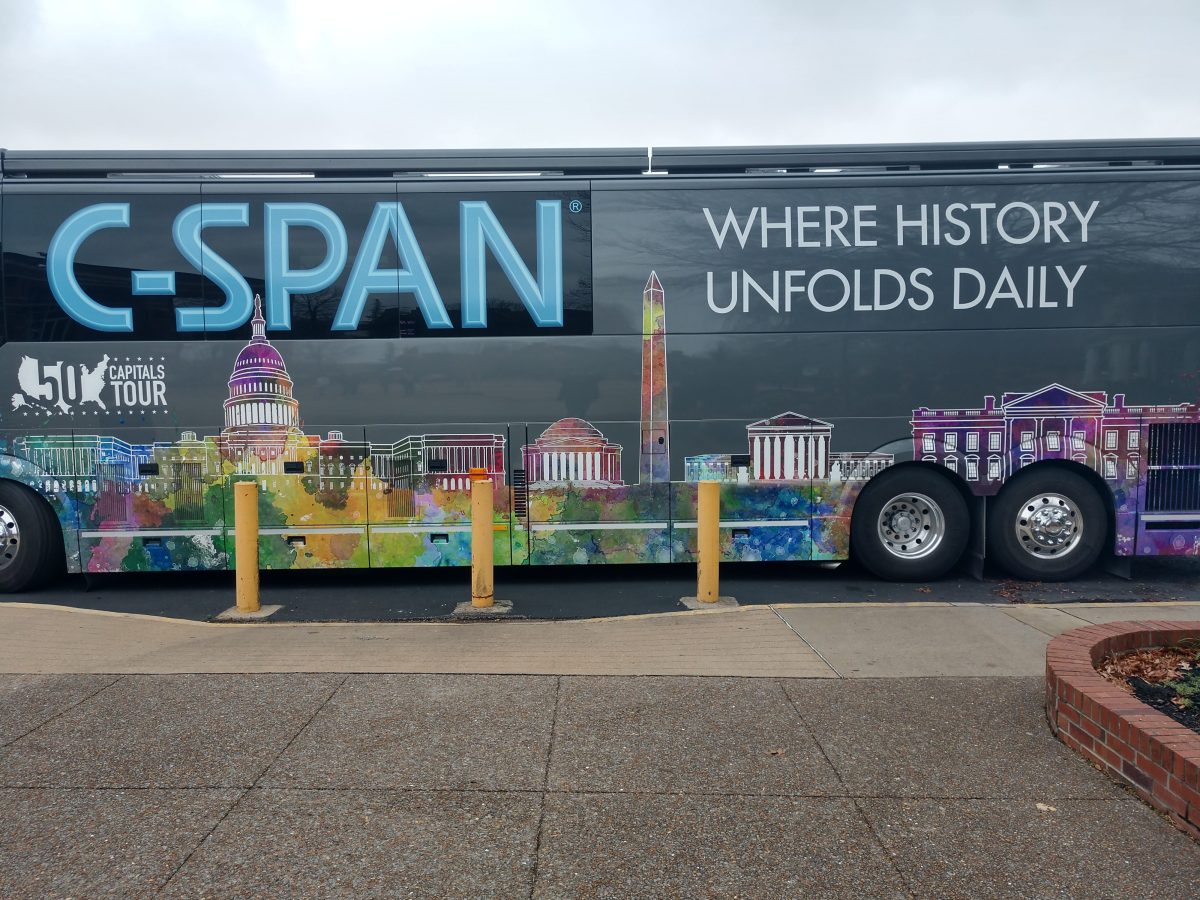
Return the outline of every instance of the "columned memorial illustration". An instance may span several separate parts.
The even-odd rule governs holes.
[[[754,482],[865,481],[893,463],[893,454],[877,452],[833,452],[831,448],[833,424],[789,411],[747,425],[748,453],[740,457],[732,454],[709,454],[685,458],[685,481],[711,480],[747,483]]]
[[[621,477],[621,446],[611,443],[590,423],[578,418],[564,418],[551,425],[531,444],[523,447],[523,462],[528,484],[532,487],[554,484],[577,483],[592,486],[615,487],[623,484]]]

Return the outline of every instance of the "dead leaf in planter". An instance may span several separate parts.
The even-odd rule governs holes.
[[[1126,680],[1136,676],[1150,683],[1159,683],[1178,679],[1183,673],[1182,667],[1191,663],[1189,652],[1177,648],[1151,648],[1109,657],[1097,667],[1099,674],[1126,690],[1130,690]]]

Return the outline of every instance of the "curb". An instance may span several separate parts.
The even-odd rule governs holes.
[[[1024,603],[1017,605],[1002,603],[973,603],[949,601],[827,601],[799,603],[786,602],[743,604],[733,608],[714,604],[712,609],[680,609],[666,611],[574,618],[527,619],[515,616],[513,622],[564,623],[610,622],[735,613],[757,610],[830,609],[857,609],[874,608],[897,609],[922,608],[983,608],[1008,612],[1021,609],[1057,609],[1067,613],[1070,609],[1127,608],[1132,612],[1160,608],[1199,607],[1200,601],[1149,601],[1114,603],[1103,602],[1055,604]],[[245,626],[256,627],[257,623],[183,618],[166,615],[109,610],[65,604],[0,600],[0,608],[44,610],[184,625],[195,625],[226,629]],[[368,620],[304,620],[272,622],[270,627],[277,628],[296,626],[313,627],[338,627],[376,625],[438,625],[459,623],[451,614],[432,619]]]
[[[1145,621],[1094,625],[1070,631],[1051,640],[1046,650],[1046,712],[1050,728],[1059,739],[1118,782],[1132,789],[1151,805],[1165,813],[1177,827],[1200,841],[1200,735],[1104,679],[1094,668],[1109,654],[1174,645],[1187,638],[1200,639],[1200,622]]]

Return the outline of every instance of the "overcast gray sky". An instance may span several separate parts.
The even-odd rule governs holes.
[[[828,1],[521,2],[366,0],[0,0],[0,145],[12,148],[384,148],[809,143],[1163,136],[1200,136],[1200,3],[1196,0],[1032,2],[857,0],[836,11]]]

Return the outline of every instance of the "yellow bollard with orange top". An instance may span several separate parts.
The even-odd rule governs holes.
[[[720,484],[714,481],[703,481],[697,484],[697,589],[695,597],[681,597],[681,602],[690,609],[702,609],[717,606],[738,606],[734,597],[720,596],[719,587],[720,543]]]
[[[260,611],[259,560],[258,546],[259,520],[257,483],[247,481],[234,483],[235,564],[236,574],[236,609],[241,614],[256,613]]]
[[[235,605],[216,616],[216,621],[244,621],[265,619],[282,608],[277,604],[262,606],[260,601],[259,512],[258,483],[254,481],[240,481],[232,484],[234,503],[234,525]]]
[[[471,607],[478,609],[485,609],[494,606],[494,530],[493,526],[494,510],[493,483],[484,468],[472,468],[469,473],[471,484],[471,564],[472,574]]]
[[[697,600],[703,603],[715,603],[719,597],[719,566],[720,554],[719,531],[719,511],[720,503],[718,482],[704,481],[698,484],[697,533]]]

